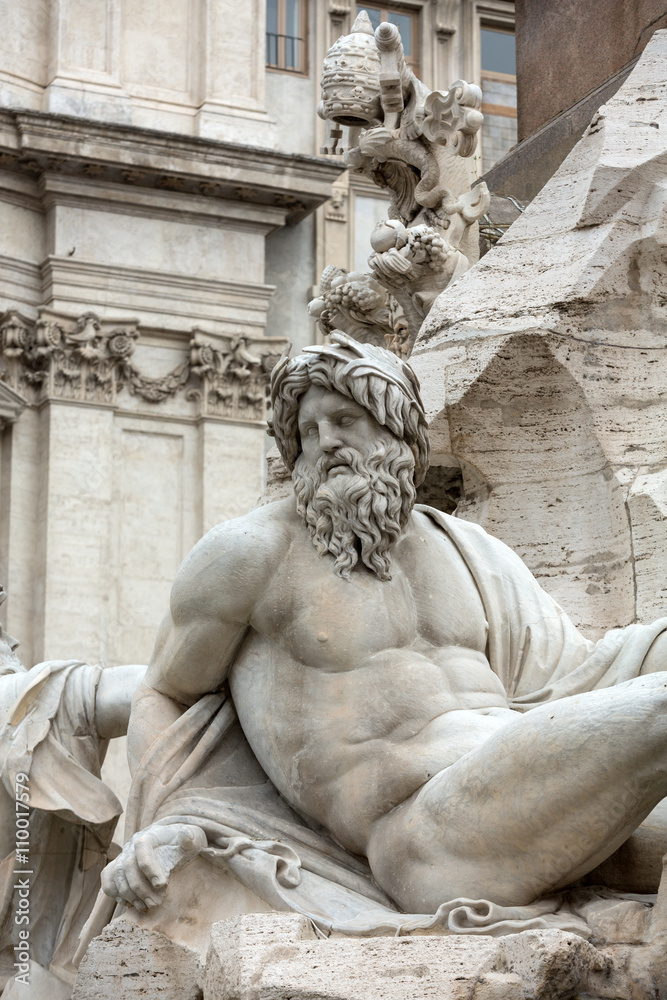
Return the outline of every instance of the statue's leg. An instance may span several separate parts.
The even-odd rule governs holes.
[[[656,893],[663,877],[663,860],[667,854],[667,799],[662,799],[643,822],[613,854],[585,875],[581,883],[587,885],[602,885],[621,892]],[[665,880],[664,893],[667,899],[667,880]]]
[[[432,778],[421,789],[375,824],[368,845],[368,859],[377,882],[405,911],[433,912],[441,902],[461,896],[487,899],[506,905],[523,905],[584,875],[616,850],[667,793],[667,677],[655,673],[611,688],[579,695],[541,706],[505,725],[478,747]]]

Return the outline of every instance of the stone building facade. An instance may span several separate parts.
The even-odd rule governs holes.
[[[0,47],[0,578],[7,588],[6,624],[22,641],[24,662],[72,655],[103,664],[147,660],[178,563],[201,534],[220,520],[245,512],[263,487],[265,392],[268,370],[288,339],[300,348],[317,336],[306,306],[326,264],[365,269],[369,229],[386,214],[387,199],[364,179],[342,172],[339,159],[318,156],[324,125],[316,116],[321,59],[337,36],[348,31],[360,5],[336,0],[57,0],[16,0],[2,5],[4,27]],[[445,88],[459,77],[485,84],[489,116],[477,172],[514,137],[513,83],[483,60],[489,37],[510,44],[514,4],[508,0],[406,0],[365,6],[373,20],[392,20],[400,26],[409,60],[429,87]]]

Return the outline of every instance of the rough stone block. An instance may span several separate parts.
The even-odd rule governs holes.
[[[664,516],[667,425],[667,352],[664,341],[667,213],[664,182],[667,159],[665,142],[667,31],[657,31],[622,88],[599,111],[589,129],[541,191],[492,251],[438,297],[421,329],[410,360],[421,383],[434,454],[463,470],[463,499],[457,514],[479,523],[519,553],[540,582],[581,628],[596,636],[609,627],[650,620],[665,613],[663,558],[667,547],[667,521]],[[511,122],[490,116],[484,125],[484,158]]]
[[[548,1000],[573,996],[585,987],[593,973],[609,979],[610,960],[579,936],[559,931],[536,931],[496,938],[482,935],[422,936],[391,938],[317,938],[309,919],[295,914],[253,914],[214,924],[203,982],[204,1000],[349,1000],[441,1000]]]
[[[175,1000],[201,1000],[202,992],[199,984],[200,966],[196,953],[181,945],[174,943],[160,933],[134,926],[120,919],[109,924],[100,936],[92,942],[81,965],[74,987],[72,1000]]]

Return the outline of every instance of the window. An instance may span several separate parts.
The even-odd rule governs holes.
[[[378,27],[380,23],[386,21],[397,26],[401,36],[406,61],[415,74],[419,76],[418,39],[418,12],[406,10],[400,11],[394,7],[390,9],[384,6],[380,6],[357,3],[357,14],[364,9],[367,13],[374,30]]]
[[[307,0],[267,0],[266,7],[266,66],[272,69],[304,75],[307,71],[307,59],[306,44],[308,20],[307,15]]]
[[[516,72],[515,41],[514,33],[507,30],[502,30],[496,27],[486,27],[482,24],[481,31],[481,51],[482,71],[495,72],[515,76]]]
[[[483,94],[482,110],[485,120],[482,131],[482,166],[484,174],[516,143],[517,135],[515,36],[514,32],[505,26],[482,22],[480,31],[481,41],[481,83]]]

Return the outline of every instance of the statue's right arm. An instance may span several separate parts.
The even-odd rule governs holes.
[[[128,752],[132,772],[156,737],[204,694],[219,690],[247,631],[254,604],[271,569],[270,546],[255,517],[249,515],[217,526],[198,543],[180,567],[172,588],[169,611],[158,630],[154,651],[144,680],[134,696],[128,734]]]
[[[195,547],[179,569],[171,593],[170,610],[159,629],[154,650],[145,679],[134,696],[128,734],[128,749],[132,774],[156,737],[204,694],[217,691],[224,680],[247,631],[258,598],[280,562],[282,546],[287,534],[282,529],[281,514],[264,509],[215,527]],[[194,824],[153,824],[138,832],[126,843],[121,854],[102,872],[102,886],[106,894],[123,904],[145,910],[161,902],[172,870],[198,853],[207,843],[206,833]]]

